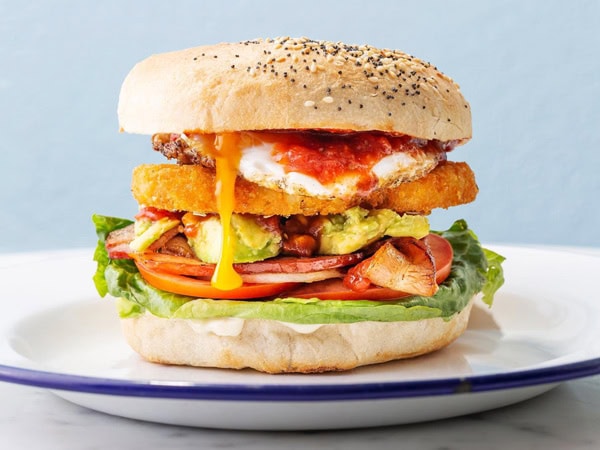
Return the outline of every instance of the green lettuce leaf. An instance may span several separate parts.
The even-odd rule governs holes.
[[[94,215],[99,240],[94,259],[99,263],[94,279],[97,290],[103,297],[107,293],[119,299],[117,306],[121,317],[133,317],[147,311],[159,317],[171,318],[201,319],[231,317],[246,318],[261,318],[301,324],[348,323],[363,321],[405,321],[439,317],[447,320],[465,307],[474,295],[481,292],[486,303],[491,305],[494,294],[503,283],[502,256],[482,248],[476,236],[463,220],[456,221],[449,230],[438,233],[450,242],[454,251],[453,265],[449,276],[435,295],[430,297],[414,296],[396,301],[347,300],[329,300],[286,298],[271,300],[253,300],[249,301],[201,299],[168,293],[155,288],[145,282],[131,260],[111,260],[105,250],[104,241],[109,232],[132,223],[126,220]]]
[[[93,281],[100,296],[103,297],[108,293],[108,286],[105,277],[105,272],[108,267],[112,265],[120,265],[120,261],[110,259],[106,250],[105,245],[106,238],[111,231],[123,228],[133,223],[132,220],[110,217],[94,214],[92,217],[92,221],[95,225],[98,242],[94,254],[93,260],[97,262],[97,269],[93,277]],[[135,267],[136,266],[129,261]]]
[[[487,269],[485,272],[486,281],[482,289],[483,296],[482,299],[485,303],[491,306],[493,302],[494,295],[504,282],[504,277],[502,265],[501,265],[505,258],[497,253],[485,248],[483,248],[484,253],[488,263]]]

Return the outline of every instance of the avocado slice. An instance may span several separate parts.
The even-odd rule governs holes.
[[[401,215],[389,209],[368,210],[360,207],[354,207],[342,213],[323,217],[319,250],[319,254],[338,255],[351,253],[360,249],[367,245],[380,239],[385,236],[398,237],[406,236],[420,239],[429,234],[430,229],[428,220],[425,216],[405,214]]]
[[[270,230],[261,225],[257,218],[251,215],[241,214],[232,214],[231,225],[233,231],[234,249],[234,263],[241,263],[258,261],[277,256],[280,251],[282,239],[280,232],[276,230]],[[220,220],[217,215],[199,216],[188,212],[182,219],[185,226],[194,230],[192,233],[187,233],[188,242],[198,258],[205,262],[212,263],[218,263],[221,254],[222,228]]]
[[[164,217],[156,221],[152,221],[148,219],[144,219],[136,220],[134,227],[135,238],[130,244],[130,248],[135,252],[140,252],[145,250],[155,241],[166,232],[180,224],[179,220]]]

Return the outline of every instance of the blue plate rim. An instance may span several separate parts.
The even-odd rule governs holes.
[[[322,401],[391,399],[476,393],[549,385],[584,377],[600,374],[600,357],[554,366],[524,370],[471,376],[396,382],[379,382],[328,384],[282,384],[274,385],[258,384],[176,383],[172,381],[148,380],[127,380],[68,374],[6,365],[0,364],[0,381],[56,390],[105,395],[162,399],[211,400],[234,401]]]

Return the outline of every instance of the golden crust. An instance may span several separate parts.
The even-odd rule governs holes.
[[[128,132],[145,134],[194,132],[215,133],[246,130],[285,129],[333,129],[363,131],[381,130],[426,139],[466,141],[471,137],[471,111],[457,84],[430,64],[399,51],[300,38],[278,38],[198,47],[151,56],[137,64],[125,79],[120,94],[118,110],[121,129]]]
[[[467,327],[473,300],[465,308],[448,320],[437,318],[397,322],[362,322],[342,324],[325,324],[311,333],[300,333],[280,322],[266,319],[245,319],[239,334],[220,336],[195,324],[193,320],[160,318],[149,314],[120,320],[126,340],[133,349],[147,360],[158,363],[236,369],[250,368],[267,373],[310,373],[349,370],[360,366],[413,357],[432,352],[447,346],[461,335]]]
[[[474,174],[470,167],[465,162],[450,162],[446,161],[437,166],[434,170],[424,177],[409,183],[405,183],[395,188],[384,190],[381,194],[381,199],[375,206],[379,208],[386,208],[401,212],[411,211],[428,213],[435,208],[444,208],[469,203],[475,200],[478,190]]]
[[[283,192],[262,187],[238,177],[235,188],[235,212],[263,215],[278,215],[287,216],[295,214],[311,215],[340,213],[353,206],[360,205],[372,208],[388,208],[400,212],[428,213],[435,208],[445,208],[474,201],[478,191],[473,172],[466,163],[443,162],[423,178],[372,194],[369,198],[357,198],[348,200],[334,199],[321,199],[309,196],[287,194]],[[140,205],[149,206],[170,210],[189,211],[200,213],[216,213],[215,186],[215,178],[214,171],[197,165],[147,164],[136,167],[133,172],[132,183],[133,196]]]

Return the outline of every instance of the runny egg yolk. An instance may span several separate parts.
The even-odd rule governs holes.
[[[243,283],[241,276],[234,270],[233,265],[234,251],[231,224],[231,218],[233,211],[235,182],[241,153],[239,143],[239,133],[224,133],[216,136],[214,143],[214,154],[216,165],[216,182],[215,193],[218,213],[220,217],[222,228],[222,239],[221,254],[211,281],[212,286],[221,290],[230,290],[240,287]]]

